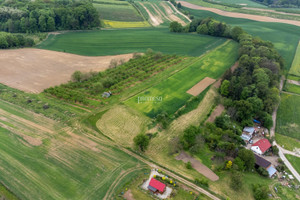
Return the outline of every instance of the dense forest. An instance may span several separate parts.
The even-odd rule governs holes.
[[[68,30],[89,29],[100,25],[99,14],[93,6],[91,2],[87,1],[63,0],[37,0],[33,1],[29,0],[7,0],[9,1],[0,0],[0,31],[4,31],[14,33],[27,33],[42,32],[60,30]]]
[[[267,5],[271,7],[288,7],[290,8],[295,7],[299,8],[300,6],[300,0],[252,0],[266,5]]]
[[[12,48],[21,47],[30,47],[34,45],[34,40],[31,38],[30,37],[19,34],[13,34],[4,32],[0,32],[0,49]]]

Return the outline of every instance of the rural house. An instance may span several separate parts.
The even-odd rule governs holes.
[[[268,161],[261,157],[257,155],[255,155],[255,164],[257,167],[261,167],[267,170],[270,178],[271,177],[278,171],[272,166],[271,162]]]
[[[250,141],[255,131],[255,128],[253,127],[245,127],[243,130],[243,132],[241,136],[242,139],[247,143]]]
[[[252,145],[251,150],[256,153],[260,155],[264,154],[264,153],[270,149],[271,145],[269,141],[267,140],[269,139],[262,139],[258,141]]]
[[[163,194],[166,188],[166,185],[157,180],[153,178],[152,177],[148,186],[148,189],[154,193],[158,192],[162,194],[162,192]]]

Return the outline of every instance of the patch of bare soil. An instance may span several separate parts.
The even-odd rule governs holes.
[[[300,82],[299,81],[291,80],[287,80],[288,83],[300,86]]]
[[[213,181],[217,181],[219,178],[214,172],[204,165],[198,160],[197,160],[191,156],[184,152],[181,152],[176,158],[176,160],[182,160],[184,163],[191,162],[192,167],[200,173],[204,175],[206,177]]]
[[[40,93],[46,88],[68,82],[72,74],[76,71],[102,71],[108,68],[112,59],[123,59],[127,62],[134,54],[128,54],[112,56],[105,56],[91,57],[53,51],[29,48],[24,49],[0,50],[0,82],[11,87],[28,92],[35,93]]]
[[[214,110],[207,120],[206,122],[214,122],[216,118],[217,117],[221,115],[225,108],[224,107],[222,104],[219,104]]]
[[[251,20],[265,22],[273,22],[289,24],[293,25],[300,26],[300,21],[292,20],[281,19],[273,18],[265,16],[254,15],[250,14],[239,13],[224,11],[219,9],[213,8],[209,8],[196,5],[183,1],[178,1],[179,4],[180,2],[182,6],[192,9],[200,10],[204,10],[209,11],[215,13],[219,15],[236,18],[250,19]]]
[[[215,82],[215,79],[213,79],[209,77],[205,77],[205,78],[195,85],[190,89],[186,92],[189,94],[194,95],[192,96],[197,96],[203,91],[210,85]]]
[[[123,196],[126,200],[135,200],[133,197],[133,196],[130,189],[128,191],[127,190]]]

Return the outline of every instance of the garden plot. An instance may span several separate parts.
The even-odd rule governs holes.
[[[189,94],[194,95],[192,96],[197,96],[209,86],[217,80],[207,77],[206,77],[198,83],[186,92]]]

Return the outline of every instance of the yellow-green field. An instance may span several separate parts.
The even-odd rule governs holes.
[[[110,28],[135,28],[146,27],[150,27],[150,24],[146,21],[132,22],[116,21],[106,20],[102,20],[103,23],[105,27]]]

